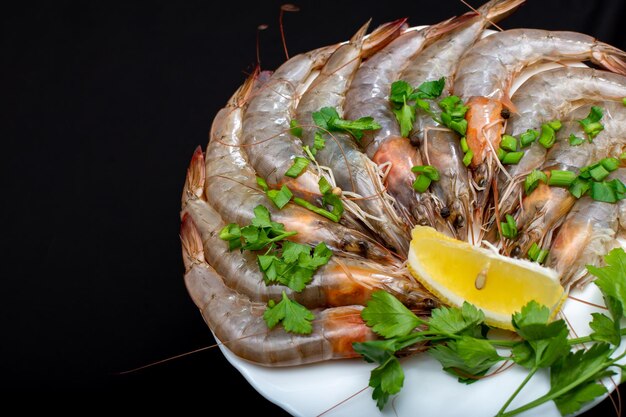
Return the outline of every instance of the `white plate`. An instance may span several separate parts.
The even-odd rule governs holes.
[[[219,345],[225,357],[259,393],[294,416],[365,417],[392,416],[398,417],[431,416],[460,417],[486,417],[495,415],[508,398],[520,384],[527,374],[527,370],[516,365],[501,373],[484,379],[470,385],[461,384],[453,377],[442,371],[441,365],[426,353],[402,360],[405,377],[404,387],[400,393],[391,399],[383,411],[379,411],[371,395],[372,391],[368,386],[370,372],[376,365],[367,363],[361,359],[345,360],[285,368],[269,368],[253,364],[236,356],[223,345]],[[588,324],[591,320],[591,313],[604,311],[570,299],[564,305],[562,312],[570,325],[573,337],[588,335],[590,331]],[[549,390],[549,374],[544,370],[535,375],[507,409],[511,410],[543,395]],[[562,417],[553,402],[549,402],[519,415],[523,416]],[[577,298],[603,305],[601,294],[595,285],[591,284],[582,292],[571,294]],[[518,76],[512,90],[513,91],[533,73],[560,66],[558,64],[546,64],[533,67]],[[603,381],[609,392],[613,391],[619,382],[619,376],[613,376],[614,382],[609,379]],[[576,415],[583,413],[606,398],[602,397],[584,406]],[[585,66],[579,63],[568,63],[568,65]]]

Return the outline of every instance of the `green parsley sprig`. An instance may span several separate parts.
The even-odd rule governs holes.
[[[574,413],[585,404],[606,393],[606,388],[598,381],[614,374],[615,368],[625,369],[620,363],[626,353],[616,354],[626,329],[620,327],[626,305],[626,292],[624,285],[626,281],[626,252],[618,247],[605,256],[606,267],[587,266],[588,271],[597,277],[595,283],[602,293],[610,315],[593,312],[590,327],[592,331],[589,336],[569,339],[566,323],[562,319],[550,321],[550,309],[532,301],[512,316],[512,324],[521,340],[496,340],[487,337],[489,328],[484,322],[484,313],[465,302],[461,308],[443,307],[433,310],[430,319],[418,317],[393,296],[383,291],[375,292],[362,313],[364,321],[385,339],[352,344],[366,361],[380,364],[371,372],[369,385],[373,388],[372,395],[379,409],[383,409],[391,396],[400,392],[404,381],[404,373],[398,358],[415,344],[427,344],[427,352],[441,363],[443,370],[455,376],[463,383],[475,383],[500,361],[511,360],[528,370],[528,375],[497,413],[497,417],[510,417],[553,400],[562,415]],[[543,396],[512,410],[507,410],[512,402],[537,371],[545,368],[550,370],[550,390]],[[592,344],[588,349],[571,350],[582,343]],[[496,348],[510,349],[510,355],[501,355]]]
[[[220,231],[220,238],[229,242],[229,251],[235,249],[257,251],[266,250],[263,254],[257,255],[257,261],[263,276],[266,285],[279,284],[284,285],[297,292],[301,292],[311,280],[317,269],[326,264],[332,255],[332,251],[321,241],[315,248],[289,241],[282,240],[298,233],[285,231],[283,223],[272,222],[270,212],[266,207],[260,205],[254,208],[255,217],[251,220],[251,224],[243,227],[231,222]],[[282,299],[277,305],[272,299],[268,304],[268,308],[264,314],[264,318],[269,328],[273,328],[277,323],[281,322],[287,331],[303,334],[309,334],[312,328],[310,322],[314,317],[310,311],[293,300],[289,299],[283,291]]]

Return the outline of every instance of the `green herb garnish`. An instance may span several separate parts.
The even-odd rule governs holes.
[[[587,135],[589,142],[591,142],[605,127],[599,122],[603,116],[603,111],[601,107],[597,106],[591,106],[590,112],[586,118],[579,120],[580,124]]]

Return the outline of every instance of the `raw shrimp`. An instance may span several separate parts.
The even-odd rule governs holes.
[[[471,166],[473,170],[473,179],[479,189],[477,207],[484,207],[498,161],[494,151],[499,148],[504,120],[500,114],[505,107],[513,112],[517,110],[509,98],[509,91],[512,80],[522,69],[538,61],[581,60],[590,60],[615,72],[626,74],[625,52],[582,33],[548,31],[536,29],[513,29],[507,31],[496,33],[477,42],[461,59],[453,83],[454,93],[462,98],[469,109],[466,114],[468,124],[466,138],[473,155]]]
[[[622,97],[626,97],[626,77],[608,72],[588,68],[564,67],[540,72],[528,79],[514,94],[513,102],[518,112],[510,118],[507,124],[507,133],[516,137],[530,129],[538,129],[543,122],[560,118],[582,104],[600,101],[614,101],[618,104],[602,104],[613,110],[605,115],[601,123],[608,125],[607,131],[624,132],[626,116],[623,111],[618,111]],[[538,168],[544,163],[547,149],[535,141],[530,147],[518,164],[507,166],[506,172],[500,172],[498,181],[499,211],[502,216],[513,213],[521,198],[523,181],[531,171]],[[615,141],[619,135],[615,133],[603,136]],[[488,230],[493,226],[493,218],[489,223]],[[596,149],[602,149],[602,146],[596,145]]]
[[[365,234],[331,221],[304,208],[289,204],[279,211],[258,187],[254,169],[250,166],[245,148],[241,146],[241,136],[243,105],[252,89],[254,78],[250,78],[242,88],[232,97],[227,106],[218,112],[211,129],[211,139],[207,147],[206,162],[206,174],[198,169],[194,171],[196,175],[206,175],[205,188],[207,199],[226,221],[241,224],[249,224],[254,215],[254,206],[263,205],[267,207],[275,221],[285,224],[287,229],[299,231],[294,237],[296,241],[315,244],[321,242],[336,250],[357,254],[385,263],[397,262],[390,252]],[[196,161],[200,161],[203,153],[199,150],[195,155]],[[187,198],[183,195],[184,205]]]
[[[546,263],[550,267],[554,268],[559,273],[562,285],[566,288],[581,288],[591,279],[585,267],[587,264],[599,265],[603,257],[616,243],[615,239],[618,227],[617,210],[617,205],[593,200],[589,196],[584,196],[577,201],[559,229],[550,249]]]
[[[405,304],[416,310],[425,312],[436,305],[435,299],[409,275],[401,273],[399,268],[353,257],[342,257],[335,255],[330,259],[328,264],[318,270],[309,284],[300,292],[294,292],[282,286],[265,284],[257,262],[257,255],[249,251],[229,251],[227,243],[218,236],[225,225],[219,213],[206,201],[203,191],[204,177],[204,167],[201,150],[198,148],[194,154],[188,173],[183,193],[184,202],[182,216],[191,216],[202,238],[205,257],[221,276],[229,287],[254,301],[280,300],[281,293],[284,289],[291,298],[310,308],[359,304],[364,305],[374,290],[384,290],[393,294]]]
[[[243,143],[247,146],[251,164],[258,174],[265,179],[271,188],[280,188],[283,184],[288,186],[295,195],[312,202],[319,196],[319,175],[310,165],[296,178],[290,178],[283,175],[291,166],[295,158],[305,156],[301,141],[290,133],[290,123],[301,92],[301,85],[310,82],[316,70],[322,66],[339,45],[332,45],[293,57],[279,67],[265,86],[250,101],[243,122]],[[378,29],[378,40],[383,39],[392,40],[404,24],[404,19],[386,24]],[[379,45],[368,43],[368,53],[374,52]]]
[[[350,358],[360,356],[353,350],[352,343],[376,339],[372,330],[365,324],[360,315],[363,306],[345,306],[313,311],[315,317],[312,333],[307,335],[300,335],[288,333],[280,326],[269,331],[262,315],[266,309],[265,304],[254,302],[226,286],[221,276],[205,261],[202,241],[191,217],[185,216],[181,226],[181,235],[183,258],[186,271],[184,278],[188,292],[207,323],[219,340],[237,356],[264,366],[290,366],[336,359]]]
[[[412,142],[420,149],[422,160],[438,169],[441,178],[431,184],[431,191],[437,197],[439,214],[448,219],[454,227],[456,236],[464,240],[473,240],[471,209],[472,194],[467,169],[462,162],[463,154],[460,148],[458,134],[445,128],[438,128],[437,124],[429,114],[418,110],[410,137]],[[415,56],[401,73],[399,78],[414,86],[445,77],[446,83],[442,97],[449,95],[451,88],[451,80],[461,57],[479,38],[490,22],[496,22],[512,13],[524,0],[492,0],[480,7],[477,15],[470,15],[464,23],[424,48],[419,54]]]
[[[434,218],[432,202],[429,197],[415,192],[411,186],[416,177],[411,171],[412,166],[423,165],[419,153],[404,139],[400,135],[399,127],[390,105],[388,97],[392,82],[397,80],[401,70],[409,61],[411,57],[419,53],[426,43],[466,21],[470,17],[462,16],[416,31],[407,31],[359,67],[347,92],[344,107],[346,118],[355,120],[364,117],[372,117],[382,126],[379,130],[366,132],[361,140],[361,147],[370,159],[380,166],[390,165],[385,176],[385,184],[389,193],[396,199],[400,211],[413,222],[424,225],[431,225]]]
[[[575,203],[576,199],[567,188],[550,186],[541,182],[533,192],[522,199],[522,205],[516,217],[516,224],[519,231],[517,238],[509,242],[504,249],[505,254],[517,257],[525,255],[532,244],[540,242],[544,235],[549,234],[553,228],[557,227]],[[562,127],[557,133],[555,144],[548,150],[545,162],[541,167],[541,171],[559,170],[570,171],[577,175],[582,167],[589,164],[594,154],[595,143],[585,142],[578,146],[571,146],[568,141],[570,134],[580,137],[585,135],[578,121],[588,114],[591,106],[585,106],[570,114],[567,121],[563,122]]]
[[[408,228],[398,216],[392,204],[392,199],[384,189],[378,167],[363,153],[350,135],[342,132],[329,133],[323,131],[322,135],[325,139],[325,147],[317,152],[315,157],[318,163],[331,169],[337,186],[346,191],[357,194],[361,197],[355,201],[366,214],[363,220],[392,248],[402,255],[406,255],[409,243]],[[346,91],[362,59],[362,48],[366,25],[355,34],[351,41],[343,45],[330,57],[317,78],[301,98],[296,111],[296,119],[301,123],[308,125],[313,123],[312,114],[324,107],[333,107],[341,114]],[[302,139],[306,145],[313,147],[316,129],[304,129]],[[376,30],[369,38],[370,42],[375,42],[377,34]],[[387,42],[384,37],[380,42]]]

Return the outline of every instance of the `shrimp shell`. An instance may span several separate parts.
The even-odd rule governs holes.
[[[355,253],[386,264],[396,263],[397,259],[386,249],[363,233],[331,221],[304,208],[289,203],[280,211],[269,201],[256,182],[256,173],[249,163],[246,148],[242,147],[241,139],[242,119],[244,110],[243,105],[251,89],[255,78],[250,78],[242,88],[235,94],[226,107],[218,112],[211,129],[211,139],[207,147],[205,172],[198,167],[194,171],[195,175],[205,175],[204,188],[208,200],[225,221],[241,224],[248,224],[254,216],[253,208],[261,204],[267,207],[275,221],[285,224],[287,229],[299,231],[294,237],[295,241],[314,244],[324,241],[333,249],[350,253]],[[196,157],[198,161],[202,156],[201,152]],[[187,199],[183,195],[183,206]],[[193,185],[187,188],[194,191]]]
[[[207,323],[219,340],[237,356],[264,366],[291,366],[336,359],[359,357],[352,347],[352,343],[373,340],[377,337],[361,318],[362,306],[345,306],[313,311],[316,317],[312,323],[313,327],[312,334],[300,335],[286,332],[282,326],[269,330],[262,316],[266,309],[266,304],[254,302],[226,286],[221,276],[205,261],[201,238],[190,216],[185,216],[181,225],[181,237],[183,258],[186,271],[184,278],[188,292]]]

